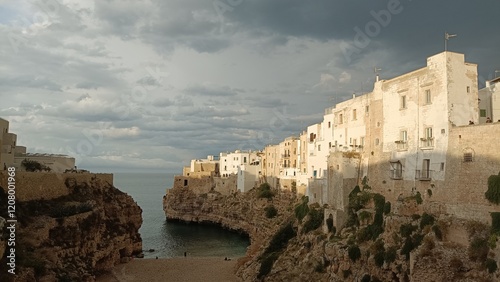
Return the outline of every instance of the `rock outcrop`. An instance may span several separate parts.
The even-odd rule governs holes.
[[[336,230],[323,219],[323,206],[307,204],[307,198],[299,199],[289,192],[277,191],[267,199],[258,188],[243,194],[237,192],[226,195],[213,191],[206,193],[196,193],[187,186],[170,189],[164,199],[164,208],[167,218],[192,222],[206,222],[215,223],[227,228],[242,231],[250,235],[251,243],[246,256],[238,262],[237,276],[243,281],[430,281],[496,281],[500,278],[496,262],[499,250],[495,245],[497,235],[490,235],[490,227],[478,222],[468,222],[443,215],[435,216],[424,213],[414,199],[392,204],[396,213],[390,213],[390,206],[382,196],[365,191],[350,197],[352,209],[344,229]],[[277,216],[268,218],[270,205],[277,209]],[[396,212],[412,209],[419,213],[401,215]]]
[[[16,244],[16,276],[8,275],[5,269],[6,262],[2,260],[0,281],[8,281],[14,277],[14,281],[94,281],[96,276],[111,269],[115,264],[128,261],[132,257],[142,252],[142,241],[138,231],[142,223],[141,209],[130,196],[122,192],[109,183],[88,173],[88,177],[80,176],[76,179],[66,175],[63,181],[67,190],[66,195],[46,200],[42,198],[35,200],[16,202],[17,225]],[[5,202],[1,201],[0,210],[6,211]],[[0,189],[2,200],[6,196],[5,189]]]

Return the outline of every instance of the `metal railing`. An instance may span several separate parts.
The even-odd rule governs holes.
[[[415,177],[415,179],[423,181],[427,181],[432,179],[432,171],[430,170],[416,170]]]

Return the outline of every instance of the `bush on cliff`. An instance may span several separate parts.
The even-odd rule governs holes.
[[[500,172],[499,175],[491,175],[488,179],[488,188],[485,194],[486,199],[492,203],[497,204],[497,206],[500,202]]]
[[[272,205],[270,206],[269,206],[264,209],[266,214],[266,217],[269,218],[274,218],[277,214],[278,213],[276,208]]]
[[[275,260],[279,257],[280,254],[287,245],[289,240],[296,236],[296,233],[293,227],[291,221],[284,226],[274,235],[265,251],[259,258],[261,265],[258,276],[259,279],[267,275],[271,270]]]
[[[310,209],[308,214],[309,216],[308,220],[304,223],[303,230],[302,228],[303,233],[307,233],[318,228],[322,225],[324,217],[324,212],[322,208],[317,209],[311,208],[313,209]]]
[[[302,203],[296,206],[295,209],[295,215],[297,219],[298,219],[300,223],[304,217],[308,214],[309,210],[308,202],[308,198],[309,197],[306,196],[302,197]]]
[[[258,193],[257,197],[260,198],[264,198],[271,199],[274,195],[274,194],[271,190],[271,188],[269,184],[268,183],[264,183],[260,185],[258,189]]]
[[[348,255],[350,259],[354,262],[360,258],[361,256],[361,251],[357,245],[352,245],[348,247]]]

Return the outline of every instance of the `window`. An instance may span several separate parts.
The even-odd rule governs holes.
[[[365,143],[365,137],[360,137],[360,146],[363,147]]]
[[[425,89],[425,100],[426,104],[431,104],[431,92],[428,88],[426,91]]]
[[[341,114],[339,114],[339,124],[342,124],[343,122],[343,115]]]
[[[369,106],[365,106],[365,112],[368,113],[369,111]]]
[[[377,137],[375,140],[375,145],[379,145],[379,140]]]
[[[467,93],[470,93],[470,86],[468,86],[466,87]]]
[[[444,171],[445,165],[445,164],[443,161],[440,166],[440,171]]]
[[[353,144],[355,148],[357,145],[357,139],[353,139]]]
[[[244,158],[243,162],[246,163],[247,161],[247,157],[244,157]]]
[[[400,109],[406,109],[407,106],[406,101],[406,95],[402,95],[401,97],[400,95]]]
[[[355,108],[352,112],[353,116],[353,120],[356,120],[357,119],[356,110]]]
[[[408,147],[407,140],[408,142],[407,130],[401,130],[400,132],[400,136],[398,141],[396,141],[398,151],[399,150],[406,150]]]
[[[408,139],[407,135],[407,131],[406,130],[402,130],[401,132],[400,130],[400,140],[406,143]]]
[[[391,172],[391,178],[394,179],[402,179],[402,163],[399,161],[391,161],[390,164],[392,169]]]
[[[421,175],[420,179],[422,180],[426,180],[430,179],[430,159],[424,159],[423,161]]]
[[[318,145],[318,151],[321,151],[321,145]]]
[[[332,146],[332,143],[330,141],[329,143],[329,148],[333,147]]]
[[[328,128],[331,128],[331,122],[328,122]]]
[[[472,162],[473,160],[473,154],[471,152],[467,152],[463,154],[463,158],[464,162]]]
[[[480,117],[486,117],[486,109],[480,109]]]
[[[422,143],[421,144],[422,147],[433,147],[434,142],[432,141],[434,140],[432,127],[427,127],[424,132],[424,136],[425,137],[421,138]]]
[[[427,127],[425,130],[425,137],[428,138],[428,139],[433,137],[432,131],[432,127]]]

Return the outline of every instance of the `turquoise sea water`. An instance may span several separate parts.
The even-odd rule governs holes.
[[[139,231],[143,240],[143,248],[145,257],[153,258],[157,256],[163,258],[183,256],[185,251],[190,256],[205,256],[236,257],[244,255],[249,244],[249,240],[236,233],[214,226],[170,222],[166,222],[162,204],[162,200],[167,188],[170,188],[173,184],[174,174],[169,174],[114,173],[114,186],[132,196],[142,209],[143,224]],[[149,253],[150,248],[155,250]]]

